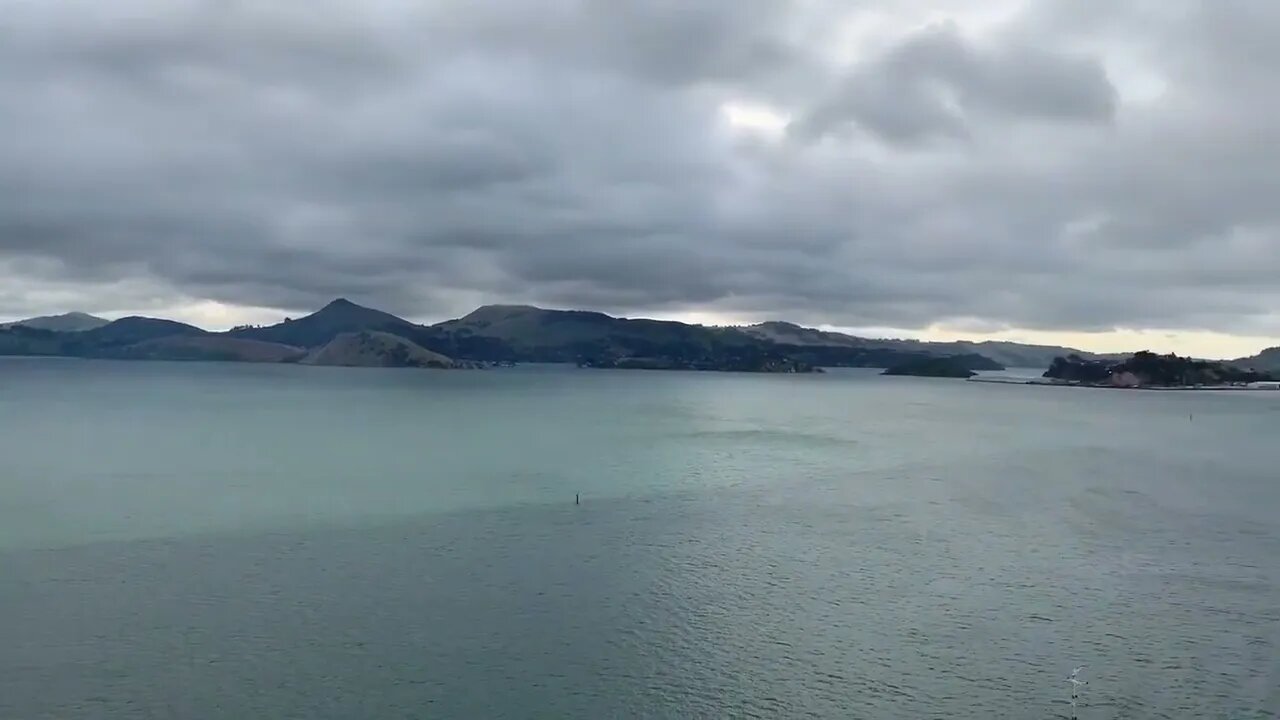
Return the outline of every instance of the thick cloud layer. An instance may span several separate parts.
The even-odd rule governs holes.
[[[1053,330],[1160,327],[1280,335],[1280,206],[1273,198],[1280,181],[1280,5],[1257,2],[1039,0],[1005,3],[800,0],[472,0],[263,3],[233,0],[71,0],[55,3],[0,0],[0,316],[79,309],[164,307],[201,300],[299,311],[341,294],[415,317],[445,317],[486,301],[521,301],[643,314],[690,310],[851,326],[921,327],[940,322]]]

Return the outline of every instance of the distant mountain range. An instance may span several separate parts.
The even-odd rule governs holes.
[[[1070,348],[1002,342],[932,342],[863,338],[776,321],[743,327],[713,327],[669,321],[619,318],[596,312],[546,309],[519,305],[486,305],[463,317],[432,325],[419,325],[391,314],[339,298],[313,314],[269,326],[237,328],[226,332],[210,332],[187,324],[155,318],[130,317],[110,322],[81,312],[0,325],[0,354],[158,360],[202,360],[380,366],[467,367],[488,363],[541,362],[574,363],[590,367],[629,367],[782,372],[802,372],[821,367],[888,367],[931,358],[957,358],[968,370],[997,370],[1006,366],[1048,368],[1055,357],[1074,355],[1088,360],[1106,358]],[[1259,355],[1256,361],[1280,363],[1280,348]]]
[[[0,329],[21,325],[30,328],[62,332],[74,332],[95,329],[106,325],[111,321],[81,312],[71,312],[62,315],[35,317],[20,321],[8,323],[0,323]]]
[[[1054,358],[1072,353],[1089,358],[1113,357],[1079,351],[1071,348],[1000,341],[971,342],[967,341],[938,342],[898,339],[872,339],[802,327],[791,323],[774,321],[750,326],[742,329],[755,336],[780,343],[804,346],[838,346],[888,349],[911,353],[924,353],[937,356],[947,356],[975,354],[984,356],[1003,366],[1029,368],[1047,367]]]

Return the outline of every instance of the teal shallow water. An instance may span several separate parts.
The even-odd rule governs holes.
[[[0,717],[388,717],[1065,717],[1069,668],[1089,664],[1083,718],[1171,717],[1271,718],[1280,710],[1280,449],[1280,396],[1110,392],[881,377],[855,370],[816,376],[764,376],[526,368],[488,372],[420,372],[233,365],[4,360],[0,370]]]

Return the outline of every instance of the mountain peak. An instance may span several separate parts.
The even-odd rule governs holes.
[[[350,318],[361,318],[381,322],[390,322],[406,323],[408,322],[383,311],[357,304],[345,298],[337,298],[307,317],[312,318],[331,318],[335,317]]]
[[[322,310],[337,309],[362,308],[360,306],[343,297],[340,297],[333,300],[323,307]]]
[[[522,304],[489,304],[478,307],[472,314],[479,312],[534,312],[541,311],[542,308],[530,305]]]
[[[482,306],[462,317],[460,321],[466,323],[484,322],[489,323],[531,314],[545,312],[540,308],[528,305],[514,305],[492,304]]]
[[[309,315],[272,326],[237,330],[232,332],[232,336],[307,348],[319,347],[331,341],[339,334],[369,330],[386,330],[394,328],[411,328],[415,326],[408,321],[385,312],[356,304],[345,298],[337,298],[319,310]]]

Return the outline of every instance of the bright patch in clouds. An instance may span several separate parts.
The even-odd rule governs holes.
[[[208,300],[193,300],[165,307],[160,313],[153,307],[100,313],[103,318],[114,319],[135,315],[155,315],[196,326],[208,330],[219,331],[242,325],[268,325],[280,322],[289,314],[283,310],[270,308],[239,306]]]
[[[721,112],[726,123],[733,129],[757,134],[773,138],[779,138],[784,134],[791,119],[788,115],[764,105],[744,102],[729,102],[721,106]]]

